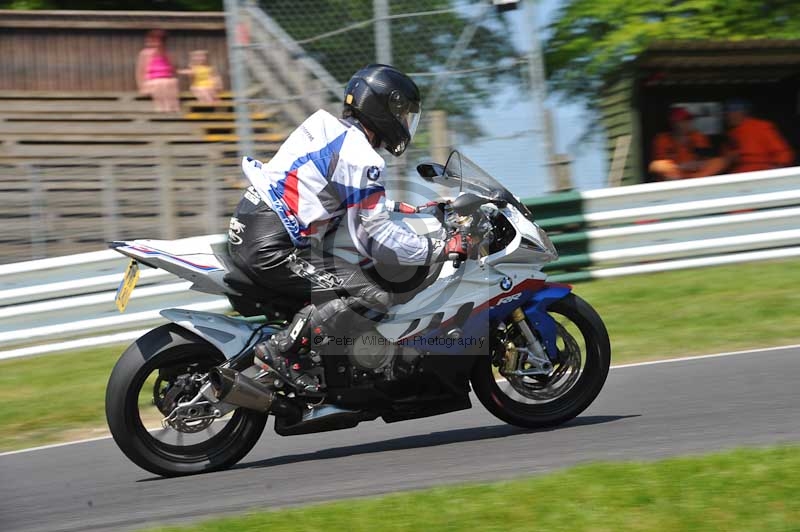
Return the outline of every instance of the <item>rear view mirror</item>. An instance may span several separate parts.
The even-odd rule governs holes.
[[[425,181],[447,187],[461,187],[461,178],[459,174],[454,172],[452,168],[436,163],[422,163],[417,166],[417,172]]]
[[[445,166],[437,163],[422,163],[417,166],[417,171],[420,176],[424,179],[429,182],[434,182],[435,177],[440,177],[444,175]]]

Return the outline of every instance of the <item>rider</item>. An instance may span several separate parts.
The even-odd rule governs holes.
[[[407,76],[390,65],[372,64],[355,73],[346,86],[341,120],[321,109],[304,121],[287,139],[268,164],[245,157],[242,167],[251,183],[233,215],[229,233],[229,251],[234,263],[258,285],[306,303],[287,328],[255,347],[255,364],[277,372],[305,392],[317,391],[321,385],[307,370],[307,362],[301,364],[299,355],[331,339],[326,336],[345,327],[352,332],[382,318],[392,303],[392,295],[382,288],[362,267],[373,262],[398,265],[425,265],[446,260],[452,252],[466,259],[469,244],[459,234],[443,239],[422,237],[405,225],[389,218],[389,211],[412,213],[419,209],[386,199],[382,178],[386,164],[376,150],[382,147],[396,157],[401,155],[411,141],[420,116],[421,102],[418,86]],[[342,251],[349,251],[363,261],[354,263],[342,259]]]

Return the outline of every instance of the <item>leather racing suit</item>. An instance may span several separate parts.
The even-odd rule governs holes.
[[[306,304],[279,340],[282,354],[296,349],[313,334],[314,338],[347,328],[349,333],[383,316],[392,302],[392,296],[362,269],[372,262],[396,265],[423,265],[445,260],[445,240],[419,235],[403,223],[392,220],[389,213],[400,205],[387,199],[382,181],[385,163],[371,145],[358,121],[339,119],[321,109],[313,114],[291,134],[268,164],[245,157],[241,165],[251,185],[245,192],[231,220],[229,232],[229,252],[235,264],[260,286]]]

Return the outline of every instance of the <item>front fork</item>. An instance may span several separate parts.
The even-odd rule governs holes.
[[[525,338],[528,347],[517,347],[512,342],[507,343],[503,366],[501,373],[519,376],[548,375],[553,371],[553,363],[557,361],[559,356],[556,342],[558,326],[554,319],[548,314],[547,309],[550,304],[567,296],[571,291],[571,287],[567,285],[547,283],[543,289],[539,291],[528,301],[524,305],[513,310],[510,317],[520,330]],[[532,331],[531,324],[535,327],[537,335]]]
[[[524,336],[528,347],[517,347],[511,342],[507,342],[502,372],[503,375],[520,376],[528,376],[549,375],[553,369],[553,365],[544,350],[541,343],[529,326],[526,315],[521,309],[517,308],[512,312],[511,317]]]

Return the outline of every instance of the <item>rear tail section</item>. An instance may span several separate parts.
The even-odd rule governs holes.
[[[227,270],[220,256],[225,254],[224,244],[226,240],[223,234],[206,237],[197,237],[178,240],[147,240],[117,241],[110,243],[109,247],[120,253],[133,259],[140,263],[153,268],[160,268],[193,283],[192,289],[207,293],[224,295],[229,291],[223,279]]]

